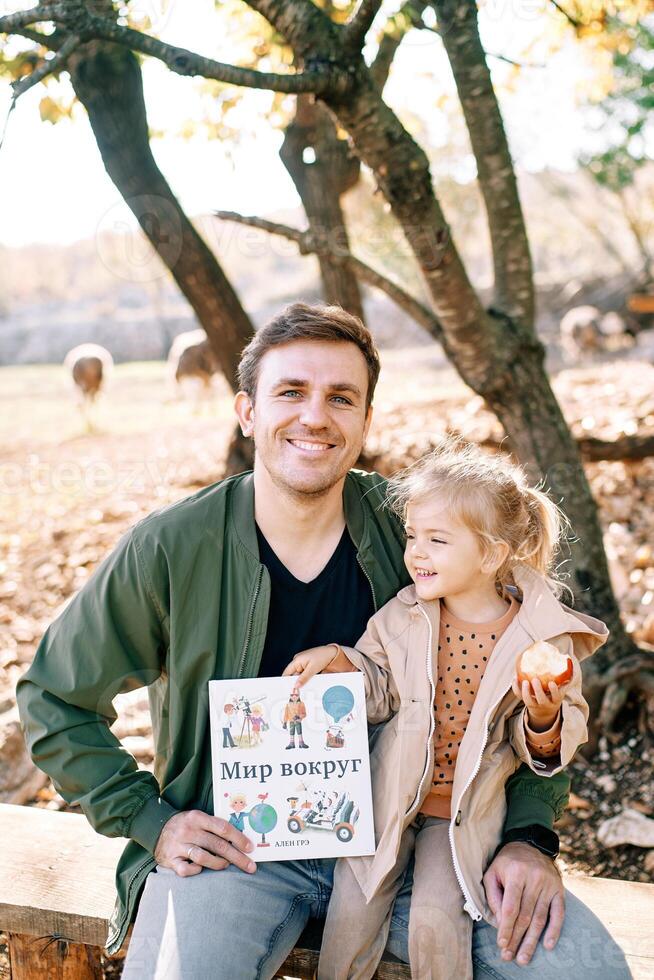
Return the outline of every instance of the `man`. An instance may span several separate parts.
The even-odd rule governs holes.
[[[230,980],[273,977],[310,917],[324,915],[331,888],[333,860],[253,864],[249,839],[232,825],[213,816],[207,684],[210,679],[279,675],[295,653],[328,640],[351,646],[359,637],[370,615],[409,581],[403,566],[403,533],[383,507],[384,481],[377,475],[352,471],[369,428],[380,360],[361,322],[338,308],[293,304],[256,335],[243,353],[235,408],[244,434],[255,439],[254,472],[226,480],[145,518],[127,534],[45,636],[17,693],[32,758],[50,775],[66,800],[77,800],[98,832],[130,838],[117,870],[118,899],[107,943],[109,952],[118,949],[139,905],[124,978],[222,978]],[[475,924],[473,955],[477,977],[516,977],[519,963],[529,963],[544,929],[543,943],[527,973],[543,980],[575,971],[577,979],[627,977],[620,952],[586,909],[571,898],[563,940],[554,951],[563,921],[563,887],[549,855],[557,850],[551,822],[566,803],[567,777],[538,778],[525,768],[514,774],[507,786],[506,842],[488,868],[483,883],[499,930],[482,921]],[[140,770],[109,730],[117,692],[148,684],[155,742],[155,775]],[[410,874],[396,904],[389,948],[405,960]]]

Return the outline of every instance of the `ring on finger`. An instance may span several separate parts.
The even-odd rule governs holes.
[[[192,862],[192,858],[191,853],[194,849],[195,845],[190,845],[187,850],[187,856],[188,860]]]

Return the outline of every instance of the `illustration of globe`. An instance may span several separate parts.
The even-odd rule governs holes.
[[[265,835],[273,830],[277,823],[277,812],[271,805],[264,803],[259,803],[250,810],[248,817],[250,825],[255,832],[262,835],[262,842],[260,846],[267,846],[265,839]]]

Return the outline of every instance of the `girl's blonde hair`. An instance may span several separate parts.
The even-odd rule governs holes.
[[[557,596],[568,588],[558,578],[554,564],[561,540],[569,525],[566,516],[544,491],[529,485],[524,470],[504,456],[487,454],[475,445],[453,437],[441,439],[435,449],[389,480],[387,491],[387,505],[405,522],[408,505],[413,502],[423,502],[436,495],[443,501],[449,513],[478,536],[484,555],[492,554],[497,546],[503,543],[508,546],[508,555],[496,572],[496,583],[504,590],[507,585],[516,586],[512,571],[519,563],[528,566],[544,576]]]

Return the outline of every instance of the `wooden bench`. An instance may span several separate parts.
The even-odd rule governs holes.
[[[125,841],[101,837],[94,832],[84,817],[27,807],[0,805],[0,930],[8,934],[12,980],[97,980],[102,977],[100,949],[105,940],[114,900],[114,870]],[[624,951],[635,980],[653,980],[654,969],[654,885],[584,877],[566,879],[566,886],[592,909]],[[320,926],[309,927],[281,969],[278,976],[310,978],[316,965]],[[397,962],[384,961],[377,973],[378,980],[397,980],[410,977],[407,967]]]

